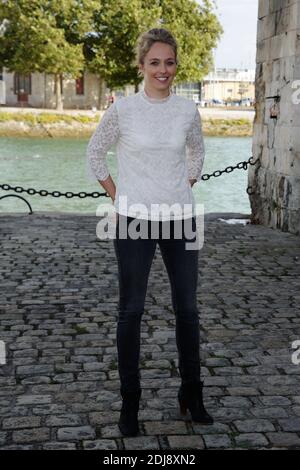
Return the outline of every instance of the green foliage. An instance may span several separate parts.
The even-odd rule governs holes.
[[[9,70],[25,74],[36,72],[45,72],[49,74],[54,74],[56,85],[56,103],[58,109],[62,108],[61,94],[59,76],[65,74],[75,78],[80,76],[85,66],[85,62],[82,44],[85,36],[92,27],[91,19],[98,2],[91,0],[6,0],[0,2],[0,66],[5,67]]]
[[[209,71],[213,62],[212,52],[223,30],[214,13],[211,0],[204,0],[200,6],[195,0],[113,0],[102,0],[94,16],[94,31],[86,38],[84,50],[89,69],[103,76],[110,88],[119,88],[129,83],[136,85],[142,81],[135,64],[135,48],[137,40],[140,34],[154,27],[165,28],[173,33],[179,45],[179,64],[174,84],[189,81],[200,81]]]
[[[28,113],[17,113],[1,112],[0,110],[0,122],[8,122],[10,121],[23,122],[34,125],[36,121],[35,115]]]
[[[37,129],[42,126],[48,126],[48,129],[54,129],[56,124],[64,124],[67,126],[63,126],[66,130],[65,135],[70,135],[70,129],[72,129],[72,124],[79,123],[86,125],[91,124],[91,128],[95,128],[93,125],[99,122],[100,116],[98,113],[94,116],[89,116],[77,114],[75,115],[52,113],[17,113],[1,112],[0,110],[0,123],[13,122],[22,122],[29,125],[33,129]],[[251,120],[245,119],[228,119],[202,118],[204,136],[252,136],[253,132],[253,125]],[[15,130],[12,125],[12,135],[18,135],[19,130]],[[78,131],[78,127],[73,126],[75,136]],[[5,136],[7,133],[7,127],[5,127]],[[60,132],[60,136],[65,134]]]
[[[174,84],[187,81],[200,81],[208,72],[212,64],[212,53],[222,32],[222,28],[213,10],[213,0],[202,0],[201,5],[194,0],[36,0],[6,0],[0,2],[0,64],[9,70],[22,73],[43,72],[55,75],[58,84],[58,76],[64,74],[74,78],[80,76],[85,68],[97,74],[101,75],[111,89],[119,88],[127,84],[137,84],[142,81],[135,63],[135,47],[140,34],[154,27],[162,27],[170,30],[177,39],[179,46],[179,66]]]
[[[203,130],[205,135],[216,136],[252,136],[253,132],[253,124],[251,120],[245,118],[237,119],[230,119],[210,118],[206,118],[202,120],[203,126]]]
[[[65,73],[77,78],[84,67],[84,57],[82,49],[82,42],[84,36],[90,28],[93,11],[98,2],[87,0],[82,1],[74,0],[7,0],[0,3],[0,23],[2,23],[2,33],[0,37],[0,64],[10,70],[26,74],[32,72],[44,72],[52,74],[61,74]]]
[[[33,126],[39,124],[55,124],[63,122],[70,124],[77,122],[84,124],[94,123],[98,123],[99,119],[99,115],[92,116],[80,115],[74,115],[51,113],[40,113],[36,114],[26,113],[0,112],[0,122],[10,122],[8,121],[23,122]]]
[[[212,51],[217,45],[218,40],[223,30],[212,8],[212,2],[208,0],[204,0],[200,6],[195,0],[164,0],[159,2],[162,6],[162,27],[168,29],[173,33],[177,40],[179,45],[179,64],[174,84],[184,82],[193,82],[202,80],[205,75],[209,72],[213,64],[213,60]]]
[[[94,16],[94,26],[93,33],[89,35],[85,42],[85,53],[89,70],[102,76],[111,89],[119,88],[127,84],[138,84],[141,80],[137,73],[137,68],[134,64],[135,56],[135,47],[139,34],[147,30],[156,25],[160,16],[161,10],[156,1],[134,0],[102,0]]]

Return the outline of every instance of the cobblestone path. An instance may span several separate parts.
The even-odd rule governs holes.
[[[96,236],[97,217],[90,215],[37,213],[32,215],[1,214],[0,219],[1,253],[0,280],[0,341],[6,342],[6,364],[0,365],[0,449],[143,449],[300,448],[300,365],[292,363],[292,342],[300,339],[299,301],[300,237],[256,225],[229,224],[218,220],[233,214],[210,214],[206,216],[204,248],[200,251],[198,301],[201,330],[202,373],[206,407],[216,420],[213,426],[202,426],[180,416],[176,396],[180,382],[175,337],[175,324],[168,278],[158,247],[151,271],[142,326],[141,360],[142,396],[139,416],[140,436],[123,439],[117,425],[121,404],[115,340],[118,293],[117,265],[111,240],[99,240]]]

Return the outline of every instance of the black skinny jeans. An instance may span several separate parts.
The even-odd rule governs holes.
[[[178,353],[178,365],[182,383],[200,381],[200,341],[199,322],[196,297],[198,270],[198,261],[199,249],[186,250],[185,245],[187,240],[182,230],[183,236],[179,239],[174,239],[174,224],[183,224],[183,220],[170,222],[170,239],[162,239],[162,220],[154,223],[159,225],[159,237],[151,236],[147,239],[135,238],[120,239],[119,233],[120,219],[125,217],[125,228],[135,218],[119,215],[116,228],[116,235],[113,241],[118,264],[119,282],[119,301],[117,330],[118,369],[122,389],[126,391],[134,390],[140,386],[139,358],[140,354],[140,334],[141,320],[144,310],[145,300],[149,274],[156,248],[158,242],[170,282],[172,295],[172,303],[176,319],[176,341]],[[196,234],[196,219],[192,217],[192,229]],[[151,221],[144,221],[150,230]],[[195,235],[193,239],[189,238],[189,242],[195,240]]]

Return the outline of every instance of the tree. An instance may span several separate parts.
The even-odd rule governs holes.
[[[56,109],[62,109],[60,81],[61,76],[65,74],[74,78],[80,76],[84,68],[85,62],[82,47],[84,35],[90,30],[93,11],[99,3],[93,0],[3,0],[0,4],[0,24],[2,25],[0,37],[0,63],[10,71],[19,72],[23,74],[35,72],[42,72],[53,74],[55,78],[56,98]]]
[[[248,93],[249,88],[248,87],[245,83],[241,82],[239,84],[239,88],[238,92],[240,95],[242,101],[243,96],[247,91]]]
[[[162,10],[162,26],[172,32],[176,38],[179,45],[179,63],[174,83],[190,82],[201,81],[206,74],[210,71],[213,65],[213,56],[212,51],[215,48],[223,30],[213,10],[213,3],[209,0],[203,0],[201,5],[194,0],[161,0],[160,3]]]
[[[75,78],[79,76],[85,68],[99,75],[112,90],[128,84],[134,84],[136,91],[141,80],[135,62],[135,48],[140,34],[154,27],[164,27],[174,34],[179,44],[179,66],[174,84],[186,81],[199,81],[208,73],[213,61],[212,50],[216,45],[222,31],[221,27],[213,10],[212,0],[203,0],[200,5],[194,0],[37,0],[0,0],[0,64],[9,70],[23,73],[44,72],[55,75],[57,99],[57,109],[62,107],[60,87],[60,77],[64,74]]]
[[[136,85],[141,81],[137,74],[137,70],[134,65],[136,41],[140,33],[152,27],[153,24],[156,24],[160,16],[161,10],[152,0],[113,0],[102,0],[94,14],[94,24],[93,31],[86,37],[84,50],[88,69],[93,72],[101,75],[111,89],[120,88],[128,84],[132,84]]]
[[[200,6],[195,0],[113,0],[102,0],[94,16],[94,25],[93,32],[87,36],[84,49],[88,67],[91,71],[100,73],[111,89],[118,88],[130,83],[135,85],[136,90],[142,80],[135,65],[135,48],[138,37],[143,32],[155,27],[164,27],[174,34],[179,44],[179,58],[180,62],[174,84],[186,81],[200,81],[209,71],[213,62],[212,50],[216,47],[220,35],[223,30],[213,10],[213,3],[209,0],[204,0]]]

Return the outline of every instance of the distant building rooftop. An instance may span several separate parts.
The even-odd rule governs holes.
[[[242,81],[255,82],[255,69],[245,69],[227,68],[229,69],[223,68],[217,68],[212,71],[207,75],[204,78],[205,81],[211,81],[209,80],[216,81],[216,80],[223,81]]]

